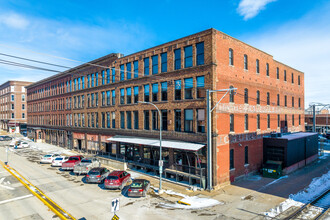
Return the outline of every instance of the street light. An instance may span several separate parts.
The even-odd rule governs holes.
[[[160,126],[160,145],[159,143],[160,148],[160,152],[159,169],[159,180],[160,178],[159,187],[159,192],[157,193],[162,194],[163,190],[162,192],[162,175],[163,169],[162,152],[162,144],[161,146],[162,140],[162,126],[161,113],[158,107],[154,104],[150,102],[140,101],[138,101],[138,103],[149,104],[154,106],[157,110],[159,114]]]

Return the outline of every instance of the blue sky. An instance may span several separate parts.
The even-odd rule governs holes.
[[[81,63],[30,52],[34,51],[84,62],[89,61],[113,52],[118,52],[126,55],[141,50],[185,36],[213,27],[262,50],[274,56],[274,59],[305,72],[305,89],[306,105],[313,101],[330,103],[330,89],[326,89],[330,81],[329,73],[330,47],[330,2],[323,0],[242,0],[188,1],[169,0],[157,1],[78,1],[60,0],[54,1],[0,0],[0,53],[22,56],[73,67]],[[10,79],[37,81],[53,74],[49,72],[30,70],[0,64],[0,84]],[[9,58],[0,56],[0,60]],[[65,70],[55,67],[51,69]]]

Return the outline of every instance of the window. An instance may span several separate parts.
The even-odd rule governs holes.
[[[257,114],[257,129],[260,129],[260,114]]]
[[[234,102],[234,95],[235,91],[234,90],[230,90],[229,95],[229,102],[235,103]],[[233,89],[235,87],[231,86],[230,85],[230,89]]]
[[[132,129],[131,115],[131,111],[127,111],[126,114],[127,128],[128,129]]]
[[[110,71],[108,68],[106,71],[106,83],[109,84],[110,82]]]
[[[193,78],[186,78],[185,80],[184,78],[185,88],[185,99],[190,99],[194,98],[192,96],[193,82]]]
[[[197,132],[204,133],[205,133],[205,109],[197,109]]]
[[[111,74],[112,78],[112,82],[113,84],[116,80],[115,81],[116,76],[116,72],[115,67],[112,67],[111,71],[113,72]]]
[[[25,104],[22,104],[22,110],[25,110]]]
[[[184,121],[184,131],[187,132],[193,132],[193,110],[191,109],[187,109],[185,110]]]
[[[102,128],[105,128],[105,119],[106,121],[105,117],[105,113],[103,111],[101,114]]]
[[[192,57],[192,46],[188,46],[184,48],[185,58],[184,62],[185,66],[185,68],[190,67],[192,67],[193,62]]]
[[[84,81],[85,77],[83,75],[81,78],[82,89],[85,89],[85,79]]]
[[[11,104],[11,110],[14,110],[14,104]]]
[[[101,74],[101,79],[102,77],[101,81],[102,79],[102,85],[106,84],[105,83],[105,71],[103,70]],[[103,114],[104,114],[104,113],[103,112]]]
[[[131,92],[131,88],[126,88],[126,102],[127,104],[131,104],[131,96],[132,96]]]
[[[149,57],[145,58],[144,59],[144,75],[149,75],[150,70],[148,69],[150,68],[149,63]]]
[[[125,129],[125,112],[121,111],[120,114],[120,125],[121,127],[120,126],[121,129]]]
[[[131,79],[132,72],[131,71],[131,63],[127,63],[126,66],[126,79],[128,79],[126,80]]]
[[[196,65],[203,65],[204,63],[204,42],[199,42],[201,43],[197,43],[196,46]]]
[[[300,75],[298,75],[298,85],[300,85]]]
[[[287,96],[285,95],[284,97],[285,107],[287,107]]]
[[[13,112],[11,115],[11,118],[16,118],[13,116],[15,116]]]
[[[278,113],[277,118],[277,127],[280,127],[280,115]]]
[[[145,102],[149,102],[150,100],[149,95],[150,97],[149,85],[144,85],[144,100]]]
[[[22,117],[24,120],[25,116],[25,113],[22,113]]]
[[[281,95],[277,94],[277,106],[280,106],[280,96]]]
[[[244,55],[244,69],[247,70],[248,70],[248,57],[245,53]]]
[[[161,101],[167,101],[167,82],[162,82],[161,85]]]
[[[292,97],[292,107],[294,107],[294,97]]]
[[[234,63],[234,54],[233,49],[230,48],[229,51],[229,65],[232,65],[233,67]]]
[[[181,100],[181,80],[175,80],[175,100]]]
[[[175,110],[175,131],[179,131],[180,133],[181,129],[181,110]]]
[[[152,110],[152,129],[154,130],[158,130],[159,128],[159,124],[158,126],[159,120],[159,114],[157,110]]]
[[[256,73],[260,73],[259,62],[258,58],[256,61]]]
[[[301,125],[301,116],[300,114],[298,120],[299,118],[299,125]]]
[[[230,121],[230,132],[234,132],[234,114],[230,114],[230,119],[229,117]]]
[[[125,75],[124,64],[123,64],[121,65],[120,66],[120,81],[123,81],[125,79]]]
[[[234,169],[234,149],[230,149],[230,168],[231,170]]]
[[[266,63],[266,76],[269,76],[269,65],[270,64]]]
[[[167,53],[162,53],[161,56],[161,72],[167,72]]]
[[[98,86],[98,73],[96,71],[95,76],[95,86]]]
[[[153,57],[152,55],[152,74],[157,74],[158,72],[158,55],[154,55]]]
[[[115,112],[111,112],[112,116],[111,114],[112,118],[111,116],[112,120],[112,128],[113,128],[117,127],[115,125],[115,119],[116,117]]]
[[[91,113],[91,126],[94,127],[95,127],[95,122],[94,113]]]
[[[105,93],[104,90],[101,94],[101,98],[102,96],[101,101],[101,105],[104,106],[105,106]]]
[[[244,150],[245,154],[245,164],[248,164],[248,146],[245,146],[245,152]]]
[[[106,121],[107,125],[107,128],[110,128],[110,112],[107,112],[106,115],[107,119],[106,117],[107,123]]]
[[[98,93],[95,93],[95,106],[98,106]]]
[[[112,90],[112,105],[115,105],[115,101],[116,95],[115,94],[115,90]]]
[[[138,78],[139,72],[137,71],[139,71],[138,67],[139,69],[138,61],[134,61],[133,63],[134,69],[134,78]]]
[[[153,102],[157,102],[158,100],[158,83],[154,83],[156,84],[152,84],[152,100]]]
[[[109,106],[110,104],[110,91],[107,91],[106,94],[106,100],[107,98],[106,105]]]
[[[167,131],[167,110],[161,110],[162,120],[162,130]]]
[[[14,95],[11,95],[11,101],[14,101]]]
[[[301,108],[301,98],[298,98],[298,107]]]
[[[149,112],[150,111],[146,110],[144,112],[144,128],[145,130],[149,130],[150,129],[149,124],[149,120],[150,122],[149,117]]]
[[[284,70],[284,81],[287,81],[286,72],[286,70]]]
[[[174,69],[177,70],[181,69],[181,49],[176,49],[175,51],[174,49],[174,54],[175,58],[174,63]]]
[[[249,130],[248,121],[248,114],[245,114],[244,120],[245,118],[244,123],[244,127],[247,132]]]
[[[270,105],[270,94],[271,93],[267,92],[267,105]]]
[[[139,87],[137,86],[135,87],[134,88],[134,103],[138,103],[139,99],[138,97],[139,95]]]
[[[203,76],[199,76],[195,79],[197,80],[197,98],[205,98],[205,77]]]
[[[248,90],[246,87],[244,90],[244,103],[247,104],[248,104]]]
[[[25,100],[25,94],[22,94],[22,102],[26,101]]]
[[[121,88],[123,89],[120,89],[120,104],[125,104],[125,89]]]
[[[91,74],[91,87],[94,87],[94,82],[95,78],[94,80],[94,74]]]
[[[257,90],[256,101],[259,106],[260,104],[260,92],[261,91]]]
[[[279,78],[279,68],[277,66],[276,70],[276,74],[278,80]]]
[[[294,116],[293,114],[292,116],[292,126],[294,126],[295,125]]]
[[[139,118],[138,111],[134,111],[133,113],[134,117],[133,115],[134,119],[134,129],[139,129]]]
[[[78,90],[77,89],[77,79],[74,79],[74,91]]]
[[[294,76],[293,72],[291,76],[292,82],[293,85],[294,83]]]
[[[267,127],[269,130],[270,126],[270,116],[271,115],[267,114]]]

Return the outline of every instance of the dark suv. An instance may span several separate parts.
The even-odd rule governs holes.
[[[104,187],[110,189],[114,189],[118,188],[121,190],[123,189],[126,184],[130,179],[130,177],[131,175],[125,171],[114,171],[110,173],[104,182]]]
[[[86,182],[89,183],[100,183],[104,182],[105,179],[109,174],[110,173],[109,170],[103,167],[96,167],[98,168],[93,168],[87,173],[86,178]]]

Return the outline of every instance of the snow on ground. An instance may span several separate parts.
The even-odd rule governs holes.
[[[181,197],[180,201],[191,205],[187,205],[176,203],[160,203],[159,205],[162,207],[167,208],[186,209],[201,209],[217,205],[222,204],[224,204],[217,200],[208,198],[203,198],[196,196],[188,196],[181,193],[178,193],[171,190],[166,190],[163,192],[169,195],[175,195]],[[154,188],[155,191],[158,192],[158,188]]]
[[[330,153],[328,153],[324,152],[323,156],[319,156],[319,159],[327,159],[328,156],[330,156]]]
[[[325,174],[320,177],[314,178],[308,187],[301,191],[296,194],[291,194],[288,199],[283,202],[278,206],[268,212],[264,213],[266,215],[270,217],[274,217],[278,215],[279,213],[283,212],[289,208],[293,206],[297,206],[299,207],[304,205],[305,204],[310,202],[315,198],[330,188],[330,170],[329,172]],[[324,201],[326,202],[324,203],[328,202],[330,201]]]
[[[271,182],[264,186],[265,187],[266,187],[273,184],[278,182],[282,180],[283,179],[288,178],[287,174],[286,176],[283,176]]]

